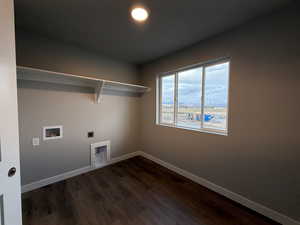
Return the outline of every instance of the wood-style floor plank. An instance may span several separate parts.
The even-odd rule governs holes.
[[[23,194],[23,225],[30,225],[255,225],[278,225],[278,224],[216,193],[148,160],[141,157],[136,157],[131,159],[94,171]]]

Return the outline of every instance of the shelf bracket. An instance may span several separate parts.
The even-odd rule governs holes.
[[[96,103],[100,104],[98,103],[100,103],[101,96],[103,89],[105,81],[98,81],[98,83],[96,87],[95,88],[95,99]]]

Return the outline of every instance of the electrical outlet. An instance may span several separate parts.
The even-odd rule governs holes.
[[[32,145],[35,146],[39,146],[40,144],[40,139],[38,137],[34,137],[32,140]]]

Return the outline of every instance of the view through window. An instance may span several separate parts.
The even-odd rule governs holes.
[[[184,128],[200,130],[209,130],[227,133],[228,101],[229,71],[229,61],[222,61],[222,62],[211,64],[206,64],[162,76],[159,79],[159,118],[158,120],[160,124],[169,125]]]

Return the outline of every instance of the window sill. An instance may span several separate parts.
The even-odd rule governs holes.
[[[197,129],[184,127],[171,125],[172,124],[166,124],[156,123],[157,126],[161,126],[166,127],[178,129],[191,131],[200,132],[211,134],[221,135],[224,136],[228,136],[228,132],[226,131],[211,129],[207,128]]]

